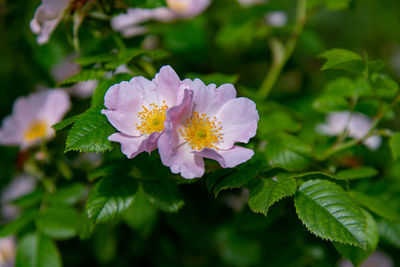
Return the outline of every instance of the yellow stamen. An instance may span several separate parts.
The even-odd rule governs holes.
[[[186,123],[183,129],[178,129],[183,138],[188,142],[192,149],[199,150],[206,148],[213,148],[218,149],[216,145],[223,139],[221,131],[222,130],[221,123],[217,121],[215,115],[212,120],[203,113],[201,116],[197,112],[193,112],[192,118],[187,119]]]
[[[182,12],[186,11],[188,7],[188,1],[176,0],[167,0],[167,6],[174,11],[179,13]]]
[[[47,128],[47,126],[46,122],[39,120],[35,121],[33,121],[28,128],[24,135],[24,139],[29,142],[31,142],[37,139],[39,139],[45,137]]]
[[[140,125],[136,124],[137,129],[143,134],[150,134],[154,132],[159,132],[163,131],[164,127],[164,123],[166,116],[166,111],[168,107],[165,103],[165,101],[163,101],[163,105],[160,106],[153,103],[152,104],[151,103],[149,108],[142,106],[142,111],[138,112],[138,116],[141,120]]]

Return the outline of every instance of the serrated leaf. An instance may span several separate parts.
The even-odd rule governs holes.
[[[393,159],[396,160],[399,158],[400,154],[400,133],[398,132],[397,132],[390,138],[389,143],[390,148]]]
[[[352,107],[350,107],[350,103],[343,97],[338,95],[323,95],[314,100],[312,107],[316,110],[322,113],[328,113],[336,111],[348,110]]]
[[[379,234],[381,238],[382,238],[386,241],[399,248],[400,248],[400,223],[398,222],[390,221],[383,219],[381,219],[377,221]]]
[[[365,68],[365,64],[363,58],[359,55],[355,53],[348,50],[342,49],[334,49],[327,51],[319,56],[327,60],[323,66],[321,70],[334,69],[338,69],[349,70],[358,72],[362,72]]]
[[[91,106],[95,106],[100,105],[104,103],[104,98],[105,94],[109,88],[115,84],[119,83],[123,81],[128,81],[132,78],[132,74],[122,73],[116,75],[111,79],[103,79],[95,89],[92,96],[91,102]]]
[[[109,221],[118,217],[132,204],[138,189],[138,182],[132,178],[115,175],[113,176],[103,177],[92,189],[89,194],[85,209],[86,209],[89,218],[96,224]]]
[[[216,182],[213,192],[214,192],[215,197],[217,197],[218,193],[223,190],[230,189],[239,188],[243,186],[253,179],[254,179],[257,174],[259,170],[253,166],[248,166],[244,167],[241,167],[237,169],[229,174],[224,176]]]
[[[112,54],[102,54],[98,55],[88,56],[81,57],[74,59],[74,61],[82,66],[86,66],[94,64],[107,62],[113,60],[116,56]]]
[[[212,192],[215,186],[219,180],[228,175],[233,173],[235,170],[232,168],[223,168],[212,172],[206,176],[206,186],[210,193]]]
[[[26,235],[19,241],[17,250],[16,261],[15,267],[61,267],[61,258],[60,253],[54,243],[54,242],[44,235],[39,233],[31,233]]]
[[[378,172],[375,168],[367,166],[365,166],[363,167],[355,168],[351,169],[347,169],[339,171],[336,175],[339,179],[347,180],[360,179],[373,177],[377,175],[379,173]]]
[[[87,152],[103,152],[107,150],[111,150],[112,146],[111,142],[107,138],[116,131],[114,129],[103,114],[101,114],[102,106],[96,106],[87,110],[79,117],[70,131],[67,138],[65,152],[72,150]]]
[[[43,233],[52,238],[57,239],[67,239],[73,237],[77,234],[77,229],[79,216],[77,212],[74,208],[55,206],[51,206],[43,213],[39,215],[36,219],[36,225],[39,230]]]
[[[307,181],[301,185],[295,196],[295,206],[299,217],[306,227],[315,235],[327,240],[358,246],[364,248],[366,247],[366,219],[362,211],[345,191],[337,185],[331,182],[316,179]]]
[[[59,131],[67,127],[72,124],[79,118],[80,114],[68,118],[58,123],[53,125],[52,127],[55,131]]]
[[[142,55],[146,53],[146,50],[135,48],[125,48],[127,49],[122,49],[119,51],[118,51],[116,59],[113,60],[107,63],[105,66],[108,69],[115,69],[121,65],[125,64],[132,60],[134,58],[138,56]]]
[[[255,212],[261,213],[267,216],[268,211],[271,206],[275,203],[281,199],[285,197],[291,196],[295,193],[297,186],[296,180],[289,174],[279,174],[275,177],[270,179],[257,179],[252,181],[247,186],[250,191],[249,202],[250,209]]]
[[[323,172],[316,171],[314,172],[310,172],[302,173],[294,175],[294,178],[311,179],[322,179],[320,178],[327,179],[331,179],[338,180],[339,178],[331,174],[330,174]]]
[[[176,212],[184,205],[184,201],[181,198],[180,193],[176,185],[170,181],[162,180],[149,180],[147,181],[143,181],[142,186],[143,190],[147,197],[150,202],[158,208],[164,211],[169,212]]]
[[[371,215],[368,212],[364,211],[364,216],[365,214],[367,224],[366,233],[366,243],[367,241],[366,249],[364,249],[348,245],[344,245],[339,243],[334,243],[335,248],[338,250],[341,255],[348,259],[356,266],[358,266],[372,254],[375,250],[377,246],[379,237],[378,229],[375,221]]]
[[[368,209],[374,213],[380,216],[389,220],[395,221],[400,219],[399,215],[394,208],[391,208],[390,203],[387,203],[380,199],[355,191],[350,192],[352,198],[356,201],[362,206]]]
[[[98,80],[102,79],[105,73],[105,71],[101,69],[87,69],[89,70],[84,70],[77,74],[59,83],[60,86],[67,85],[79,82],[93,80]]]
[[[30,210],[28,211],[23,213],[16,219],[1,226],[0,231],[0,237],[3,237],[16,234],[24,227],[33,221],[37,213],[35,210]]]

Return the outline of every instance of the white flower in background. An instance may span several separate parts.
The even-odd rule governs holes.
[[[278,28],[281,27],[285,26],[287,22],[287,13],[282,11],[276,11],[268,13],[265,17],[265,21],[269,26]]]
[[[36,181],[32,176],[22,174],[17,176],[13,178],[9,184],[3,189],[1,195],[2,215],[3,219],[8,220],[14,219],[19,215],[20,211],[18,208],[9,203],[16,199],[25,195],[33,191],[36,187]]]
[[[133,8],[129,8],[126,14],[122,14],[112,18],[111,25],[114,30],[120,32],[125,37],[130,37],[142,34],[147,32],[147,28],[139,24],[152,20],[167,22],[178,19],[187,19],[192,18],[203,12],[210,4],[210,0],[166,0],[167,7],[161,7],[153,9]]]
[[[52,67],[51,71],[50,71],[53,77],[56,82],[61,82],[77,74],[82,70],[80,65],[73,61],[76,55],[69,55],[65,60],[58,64]],[[98,80],[90,80],[86,81],[79,82],[75,84],[71,87],[67,89],[70,94],[77,97],[84,98],[90,97],[93,93],[94,89],[98,86]]]
[[[257,4],[264,3],[267,1],[263,0],[237,0],[240,5],[246,7],[247,7]]]
[[[12,236],[7,236],[9,237],[0,238],[0,267],[13,267],[15,263],[16,251],[16,242],[14,237]]]
[[[36,9],[34,16],[30,23],[30,27],[33,33],[37,34],[37,42],[40,44],[44,44],[48,42],[51,35],[58,25],[62,19],[66,10],[69,6],[70,0],[42,0],[42,4]]]
[[[0,129],[0,144],[5,145],[18,145],[23,151],[27,148],[38,144],[42,141],[54,137],[55,133],[51,126],[61,121],[65,114],[70,109],[70,102],[68,94],[64,91],[60,89],[54,89],[37,92],[25,97],[20,97],[14,102],[13,109],[13,113],[5,118]]]
[[[367,116],[361,113],[346,111],[341,112],[334,112],[327,115],[326,123],[317,125],[315,130],[319,133],[330,136],[338,136],[342,134],[345,129],[348,133],[348,136],[356,139],[360,139],[364,137],[369,131],[372,124],[372,120]],[[377,136],[372,136],[366,139],[364,143],[369,149],[374,150],[378,149],[381,143],[381,137],[376,135]]]
[[[394,264],[392,259],[387,255],[379,251],[376,251],[368,257],[360,266],[361,267],[394,267]],[[338,263],[337,267],[353,267],[354,265],[349,261],[345,259],[343,259]]]

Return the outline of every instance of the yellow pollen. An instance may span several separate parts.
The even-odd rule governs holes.
[[[37,121],[33,121],[28,128],[24,135],[24,139],[29,142],[31,142],[37,139],[39,139],[45,137],[46,133],[47,125],[44,121],[38,120]]]
[[[188,5],[187,1],[177,0],[167,0],[167,6],[171,9],[176,12],[181,13],[187,10],[188,6]]]
[[[223,129],[220,125],[221,123],[217,121],[215,115],[212,120],[203,113],[201,116],[197,112],[193,112],[192,118],[187,119],[186,123],[183,129],[179,129],[180,133],[184,139],[184,140],[188,142],[192,149],[199,150],[199,151],[205,148],[213,148],[218,149],[216,145],[223,140],[222,133],[219,132]]]
[[[151,103],[149,108],[144,106],[142,106],[142,111],[138,112],[138,116],[141,120],[140,124],[136,124],[137,129],[143,134],[150,134],[154,132],[161,132],[164,128],[164,123],[166,116],[166,111],[168,107],[165,103],[165,101],[163,101],[163,105],[157,105],[153,103],[152,104]]]

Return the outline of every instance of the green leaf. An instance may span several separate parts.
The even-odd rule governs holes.
[[[108,69],[115,69],[121,65],[125,64],[132,60],[133,58],[137,57],[146,53],[147,51],[142,49],[136,48],[127,48],[125,49],[121,49],[117,54],[117,58],[107,63],[105,66]]]
[[[80,114],[68,118],[58,123],[53,125],[52,127],[55,131],[59,131],[67,127],[72,124],[79,118]]]
[[[395,97],[399,90],[399,85],[393,80],[387,76],[382,74],[375,74],[371,76],[371,78],[373,85],[376,89],[378,95],[384,98],[386,98],[390,99],[394,97]]]
[[[275,110],[271,112],[262,116],[258,124],[259,133],[266,135],[271,133],[280,131],[293,132],[298,132],[301,128],[301,124],[295,121],[291,115],[287,112],[280,110]]]
[[[294,175],[294,178],[309,179],[330,179],[339,180],[339,178],[331,174],[330,174],[323,172],[316,171],[314,172],[308,172]]]
[[[366,243],[367,241],[366,249],[364,249],[348,245],[338,244],[340,243],[334,243],[335,248],[338,250],[341,255],[348,259],[356,266],[358,266],[372,254],[375,250],[377,246],[379,237],[378,229],[375,221],[371,215],[368,212],[364,211],[364,216],[365,214],[367,224],[366,233]]]
[[[81,57],[74,59],[74,61],[82,66],[86,66],[94,64],[107,62],[113,60],[116,56],[112,54],[98,54],[100,55],[87,56]]]
[[[41,190],[36,190],[32,192],[23,196],[12,201],[11,204],[16,205],[22,208],[28,208],[35,205],[39,204],[42,199],[43,193]]]
[[[142,189],[139,189],[134,201],[130,208],[123,214],[123,219],[131,228],[135,230],[140,234],[146,235],[150,233],[156,222],[157,218],[158,212],[148,200]]]
[[[345,191],[337,185],[331,182],[316,179],[307,181],[301,185],[295,196],[295,204],[298,215],[301,220],[312,233],[324,239],[357,246],[364,248],[366,247],[366,219],[362,211]]]
[[[348,169],[339,171],[336,175],[339,179],[348,180],[358,179],[374,177],[375,176],[379,173],[378,172],[375,168],[367,166],[365,166],[363,167]]]
[[[59,252],[54,242],[44,235],[39,233],[31,233],[24,236],[18,243],[17,253],[16,258],[16,267],[61,267],[61,257]]]
[[[98,80],[102,79],[105,73],[105,71],[100,69],[87,69],[89,70],[84,70],[77,74],[65,80],[58,84],[58,85],[62,86],[84,81],[94,80]]]
[[[89,239],[91,236],[94,230],[95,225],[93,223],[88,217],[87,213],[85,211],[81,213],[78,224],[78,230],[77,228],[79,238],[82,240]]]
[[[239,76],[240,75],[235,74],[231,75],[220,73],[201,74],[193,73],[189,73],[184,76],[193,80],[197,78],[201,80],[207,85],[212,83],[217,85],[218,86],[228,83],[232,84],[236,84],[238,82]]]
[[[389,221],[384,219],[380,219],[377,223],[378,223],[378,229],[380,237],[386,241],[399,248],[400,248],[400,224],[399,222]]]
[[[327,51],[319,56],[327,60],[323,66],[321,70],[334,69],[338,69],[349,70],[358,72],[362,72],[365,68],[365,64],[363,58],[357,54],[348,50],[342,49],[334,49]]]
[[[341,10],[346,9],[349,5],[351,1],[352,0],[326,0],[326,7],[333,10]]]
[[[337,95],[323,95],[314,100],[314,101],[312,105],[314,109],[322,113],[328,113],[336,111],[347,110],[351,109],[350,108],[350,104],[344,97]]]
[[[359,79],[355,82],[346,77],[341,77],[337,79],[328,83],[325,88],[324,91],[326,94],[345,97],[371,96],[373,95],[373,91],[368,82],[363,79]]]
[[[65,152],[73,150],[84,152],[103,152],[107,150],[111,150],[112,146],[111,142],[107,138],[116,131],[114,129],[103,114],[101,114],[102,106],[96,106],[87,110],[79,117],[70,131],[67,138]]]
[[[132,204],[138,189],[138,183],[132,178],[115,175],[115,176],[104,177],[94,186],[89,194],[86,206],[86,210],[89,218],[95,223],[107,222],[116,218]]]
[[[389,143],[389,144],[391,151],[393,159],[396,160],[399,158],[400,154],[400,133],[398,132],[397,132],[390,138]]]
[[[104,103],[104,98],[105,94],[110,87],[114,85],[123,81],[128,81],[132,78],[132,74],[122,73],[116,75],[111,79],[103,79],[95,89],[92,96],[91,102],[91,106],[95,106],[100,105]]]
[[[73,237],[77,234],[77,225],[79,217],[77,211],[73,208],[57,206],[49,206],[45,212],[39,215],[36,219],[36,225],[39,230],[48,236],[55,239],[67,239]]]
[[[262,213],[266,216],[270,207],[275,203],[281,199],[285,197],[291,196],[295,193],[297,186],[296,180],[289,174],[282,174],[282,173],[271,179],[256,179],[249,183],[247,187],[250,191],[249,201],[249,205],[252,211]]]
[[[3,237],[17,234],[20,230],[33,221],[37,213],[35,210],[30,210],[28,211],[23,213],[16,219],[15,220],[5,224],[1,226],[0,231],[0,237]]]
[[[143,190],[147,197],[150,202],[158,208],[164,211],[169,212],[176,212],[184,205],[184,201],[181,198],[180,193],[176,185],[172,181],[162,180],[147,180],[142,182],[142,186]]]
[[[116,165],[107,165],[105,166],[101,166],[88,173],[87,177],[88,181],[92,182],[98,178],[106,176],[110,174],[119,167]]]
[[[399,215],[394,208],[391,208],[390,203],[387,203],[377,198],[366,195],[360,192],[354,191],[353,190],[350,194],[352,198],[358,202],[361,206],[363,206],[371,211],[376,214],[383,217],[384,218],[390,220],[395,221],[400,219]]]
[[[239,188],[243,186],[249,182],[250,180],[254,179],[257,174],[259,170],[254,166],[249,165],[245,165],[245,166],[237,168],[237,169],[227,175],[223,176],[215,183],[213,191],[216,198],[220,191],[228,189]]]
[[[77,203],[83,199],[86,195],[87,191],[87,189],[85,185],[79,183],[75,183],[75,184],[60,188],[55,194],[49,196],[48,201],[53,204],[64,204],[73,205]]]

